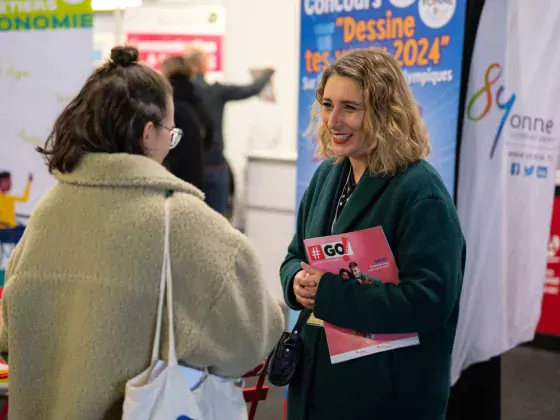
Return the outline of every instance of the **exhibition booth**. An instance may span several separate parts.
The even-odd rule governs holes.
[[[560,17],[560,6],[547,0],[532,2],[515,1],[335,0],[100,0],[89,2],[53,0],[45,10],[17,9],[0,0],[0,121],[4,133],[0,137],[0,176],[11,181],[0,193],[0,261],[0,282],[12,249],[21,236],[36,203],[55,184],[34,148],[43,143],[56,117],[95,67],[105,60],[114,44],[135,44],[144,62],[157,69],[164,58],[179,54],[192,44],[202,48],[210,55],[209,81],[243,84],[252,82],[261,68],[272,66],[277,70],[265,93],[227,106],[224,125],[225,153],[233,172],[235,187],[232,223],[250,238],[262,261],[266,281],[274,296],[284,305],[278,271],[294,232],[298,205],[320,160],[314,157],[316,139],[306,134],[318,79],[326,66],[349,49],[381,45],[396,57],[413,92],[429,133],[432,150],[429,161],[439,172],[450,194],[454,197],[467,242],[467,262],[452,369],[453,384],[471,366],[490,360],[521,344],[533,341],[536,332],[556,343],[560,340],[560,197],[557,170],[560,81],[556,78],[560,67],[556,45],[560,37],[560,28],[549,20],[536,24],[540,16]],[[296,313],[290,313],[288,328],[295,323]]]

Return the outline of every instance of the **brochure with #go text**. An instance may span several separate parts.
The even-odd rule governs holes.
[[[398,268],[391,250],[381,226],[359,231],[304,240],[305,247],[308,259],[310,265],[321,271],[337,274],[347,281],[357,282],[363,287],[375,287],[376,282],[399,284]],[[311,316],[307,324],[324,327],[332,363],[338,363],[376,353],[419,344],[418,333],[398,334],[377,334],[369,332],[361,332],[338,327]]]

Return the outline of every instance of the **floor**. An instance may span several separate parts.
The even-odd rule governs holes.
[[[522,346],[508,352],[502,358],[502,420],[560,420],[560,352],[553,352]],[[282,420],[283,390],[272,387],[269,396],[265,402],[259,404],[255,420]]]
[[[560,420],[560,352],[547,351],[523,346],[515,349],[502,356],[502,420]],[[259,404],[255,420],[282,420],[284,388],[271,387],[267,400]],[[246,386],[253,386],[253,381],[249,381]],[[4,404],[0,400],[0,407]]]
[[[502,357],[502,420],[560,420],[560,352],[553,352],[522,346],[511,351]]]

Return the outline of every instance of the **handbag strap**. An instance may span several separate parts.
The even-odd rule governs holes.
[[[312,313],[312,310],[305,308],[300,312],[297,321],[289,335],[285,341],[297,339],[301,331]],[[271,362],[277,346],[271,351],[265,362],[265,367],[264,365],[263,371],[265,375]]]
[[[175,345],[173,308],[172,287],[172,279],[170,249],[170,206],[171,202],[170,197],[167,197],[164,206],[164,235],[163,258],[160,285],[160,291],[158,301],[156,328],[153,345],[151,362],[157,361],[159,357],[161,334],[163,319],[163,308],[164,296],[166,297],[168,316],[168,323],[169,333],[168,342],[169,346],[168,353],[168,366],[177,365],[177,361]]]
[[[300,313],[290,335],[290,338],[299,336],[300,333],[312,313],[312,310],[305,308],[300,312]]]

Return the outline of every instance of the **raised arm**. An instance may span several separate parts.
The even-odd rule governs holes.
[[[14,199],[15,202],[20,202],[24,203],[28,201],[30,196],[31,186],[33,181],[33,177],[34,176],[30,175],[29,176],[24,192],[22,196],[15,196]]]
[[[220,90],[220,95],[224,102],[235,100],[241,100],[249,98],[258,94],[262,91],[271,78],[274,73],[274,69],[266,69],[252,84],[246,85],[236,85],[222,84],[218,85]]]

